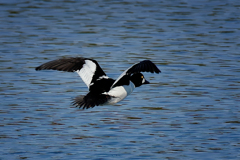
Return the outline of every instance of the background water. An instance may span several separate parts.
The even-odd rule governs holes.
[[[84,1],[64,0],[55,1],[47,0],[43,1],[9,0],[0,2],[0,114],[0,159],[128,159],[240,159],[240,111],[239,107],[240,99],[240,52],[240,1],[236,0],[223,1],[219,0],[209,0],[135,1],[110,1],[106,0],[92,1]],[[150,59],[162,70],[161,74],[143,73],[152,84],[138,88],[124,100],[113,106],[103,106],[85,110],[81,110],[70,105],[71,99],[78,95],[83,95],[87,93],[87,88],[77,74],[54,71],[35,71],[35,67],[45,62],[67,56],[81,56],[96,59],[108,75],[113,78],[117,78],[124,70],[133,64],[145,59]]]

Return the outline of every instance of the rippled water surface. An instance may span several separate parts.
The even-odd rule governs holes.
[[[240,159],[240,68],[240,1],[236,0],[228,1],[206,0],[190,1],[110,1],[106,0],[94,1],[47,1],[8,0],[0,2],[0,114],[0,159],[117,159]],[[133,64],[145,59],[152,60],[162,72],[161,74],[144,73],[145,77],[152,83],[136,89],[133,93],[124,100],[113,106],[104,106],[83,110],[71,106],[71,99],[78,95],[83,95],[87,93],[87,88],[77,74],[55,71],[35,71],[35,67],[50,60],[70,56],[78,56],[89,57],[97,60],[109,77],[116,78],[127,68]]]

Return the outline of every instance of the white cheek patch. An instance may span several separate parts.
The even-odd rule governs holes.
[[[142,79],[142,84],[146,83],[145,82],[145,78]]]
[[[97,67],[95,63],[89,60],[85,60],[85,64],[83,66],[81,70],[77,70],[76,72],[77,72],[84,82],[88,87],[89,88],[91,82],[94,74],[96,70],[96,66]]]

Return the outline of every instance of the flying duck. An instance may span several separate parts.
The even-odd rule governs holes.
[[[144,72],[159,73],[161,72],[154,63],[149,60],[144,60],[131,66],[131,67],[126,70],[115,80],[107,76],[100,66],[97,61],[89,58],[77,57],[71,57],[67,58],[63,58],[47,62],[35,68],[37,70],[54,70],[72,72],[76,72],[82,78],[83,82],[88,86],[89,92],[84,96],[78,96],[74,98],[72,104],[77,107],[84,109],[87,109],[96,106],[108,104],[114,104],[122,100],[127,96],[132,93],[135,87],[138,87],[144,84],[149,84],[149,83],[140,72]]]

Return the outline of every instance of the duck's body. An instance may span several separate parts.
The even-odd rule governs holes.
[[[145,60],[133,65],[121,74],[117,80],[108,77],[104,72],[96,61],[92,59],[79,57],[74,58],[65,58],[51,61],[43,64],[36,68],[36,70],[42,70],[49,69],[63,71],[73,72],[77,72],[89,89],[88,95],[83,96],[79,96],[74,99],[73,104],[83,109],[106,104],[114,104],[122,100],[127,96],[133,92],[134,88],[141,86],[143,84],[147,84],[149,83],[140,72],[160,73],[161,71],[157,68],[155,64],[148,60]]]

